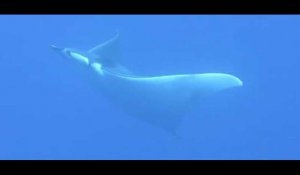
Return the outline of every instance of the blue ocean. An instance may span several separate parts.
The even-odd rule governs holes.
[[[299,98],[300,76],[300,16],[294,15],[1,15],[0,42],[1,51],[0,56],[0,160],[165,160],[249,160],[300,159],[300,103]],[[66,48],[74,48],[80,50],[75,58],[88,58],[88,56],[78,55],[114,37],[117,31],[119,35],[118,52],[121,64],[134,73],[134,76],[129,75],[116,86],[109,87],[110,77],[106,77],[103,81],[91,80],[84,67],[77,62],[56,53],[51,47]],[[205,94],[211,90],[205,81],[198,83],[192,78],[187,81],[180,78],[156,78],[171,75],[193,75],[206,73],[224,73],[236,76],[242,81],[243,85],[207,95]],[[185,111],[177,125],[176,135],[140,117],[145,115],[148,120],[156,119],[157,123],[163,122],[164,126],[173,126],[173,115],[177,116],[181,110]],[[192,104],[180,103],[191,91],[201,85],[201,95],[196,97]],[[124,103],[117,103],[100,87],[106,84],[114,98],[125,97]],[[137,80],[133,88],[129,83],[140,76],[145,76],[147,80]],[[220,79],[213,81],[217,87],[224,82]],[[156,99],[155,104],[146,100],[152,97]],[[137,112],[138,116],[126,111],[128,105],[131,112]],[[102,74],[98,72],[97,76],[101,78]]]

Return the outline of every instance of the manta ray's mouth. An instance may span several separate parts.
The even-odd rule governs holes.
[[[62,50],[62,48],[60,48],[54,45],[50,45],[51,48],[55,50]]]

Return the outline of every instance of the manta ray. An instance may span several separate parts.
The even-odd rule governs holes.
[[[86,51],[70,48],[61,48],[51,44],[52,48],[65,58],[72,61],[78,65],[78,71],[86,71],[88,75],[92,77],[93,81],[101,93],[117,104],[123,109],[131,115],[141,120],[170,132],[174,134],[180,125],[184,115],[195,100],[202,99],[214,93],[230,88],[243,86],[243,82],[236,76],[224,73],[208,73],[186,74],[159,75],[155,76],[144,76],[135,74],[120,62],[119,33],[118,31],[112,38]]]

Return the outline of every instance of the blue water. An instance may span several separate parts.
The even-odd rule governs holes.
[[[16,15],[12,16],[0,15],[0,45],[1,49],[0,56],[0,159],[300,159],[300,151],[299,72],[300,60],[300,16],[258,15],[247,16],[239,15],[155,15],[151,16],[133,15],[96,15],[92,16],[84,15],[47,15]],[[211,96],[200,102],[187,113],[178,131],[179,138],[175,138],[160,129],[127,114],[112,102],[98,94],[89,82],[84,80],[83,75],[76,71],[60,57],[50,49],[49,44],[55,44],[62,47],[72,47],[86,50],[112,37],[117,29],[121,34],[121,46],[124,65],[141,74],[155,75],[185,73],[223,72],[238,76],[244,83],[244,87],[231,89]]]

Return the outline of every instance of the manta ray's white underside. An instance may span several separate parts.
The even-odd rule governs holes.
[[[96,71],[99,75],[99,87],[102,88],[102,92],[121,106],[125,110],[134,116],[174,133],[178,127],[182,118],[190,105],[196,100],[218,91],[228,88],[238,86],[242,86],[242,81],[236,77],[232,75],[220,73],[187,74],[146,77],[135,77],[118,75],[102,69],[96,68],[98,66],[94,66]]]

